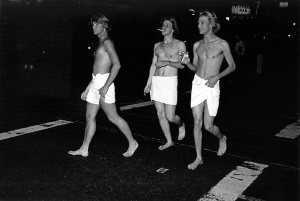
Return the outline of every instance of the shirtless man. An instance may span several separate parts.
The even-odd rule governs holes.
[[[177,77],[178,73],[178,69],[182,69],[185,67],[180,62],[182,58],[179,54],[183,51],[186,51],[185,43],[174,38],[173,39],[173,34],[178,31],[177,23],[173,17],[163,18],[161,32],[164,37],[164,41],[156,43],[154,46],[153,57],[148,79],[146,86],[144,89],[144,94],[149,93],[150,91],[151,100],[154,100],[154,102],[161,127],[165,136],[167,140],[166,144],[159,146],[159,150],[163,150],[173,145],[172,137],[171,136],[169,122],[174,123],[179,126],[179,133],[178,140],[182,140],[185,136],[185,125],[179,116],[175,114],[176,107],[177,101],[177,91],[178,81]]]
[[[226,141],[226,136],[222,135],[218,127],[213,124],[214,118],[216,116],[219,104],[219,96],[220,92],[219,87],[219,80],[223,77],[229,74],[235,70],[235,64],[228,43],[214,34],[219,30],[220,26],[217,20],[215,13],[209,11],[205,11],[199,13],[198,26],[201,35],[203,35],[203,39],[197,42],[193,46],[193,64],[191,64],[189,58],[185,58],[183,61],[192,71],[196,72],[194,79],[192,83],[191,104],[194,121],[194,129],[193,129],[195,145],[197,156],[195,161],[187,166],[188,168],[194,170],[199,165],[203,163],[202,152],[202,133],[201,129],[204,120],[204,128],[219,139],[219,149],[217,155],[219,156],[223,155],[226,151],[227,146]],[[228,66],[225,70],[220,73],[220,68],[225,56]]]
[[[127,122],[118,115],[115,103],[115,87],[113,82],[115,79],[121,66],[112,41],[108,36],[108,32],[110,29],[107,18],[104,15],[100,14],[92,17],[90,21],[93,29],[93,33],[99,37],[99,44],[94,54],[95,57],[93,67],[92,79],[85,91],[81,94],[81,99],[87,101],[85,134],[82,146],[77,151],[69,151],[68,153],[72,155],[80,155],[84,157],[88,157],[88,151],[90,143],[96,131],[96,115],[101,105],[101,107],[110,121],[116,125],[126,137],[129,143],[129,148],[122,156],[128,157],[132,156],[138,147],[138,143],[134,139]]]

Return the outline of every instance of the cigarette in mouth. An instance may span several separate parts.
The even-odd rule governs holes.
[[[157,29],[157,30],[162,32],[164,30],[161,29]]]

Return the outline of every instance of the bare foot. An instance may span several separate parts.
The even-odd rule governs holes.
[[[197,168],[197,166],[203,164],[203,159],[202,158],[200,159],[201,158],[196,158],[196,160],[192,163],[188,165],[188,169],[193,170]]]
[[[169,148],[169,147],[174,145],[174,143],[172,142],[169,143],[168,141],[166,144],[159,146],[159,148],[157,149],[162,150]]]
[[[222,156],[226,151],[227,147],[227,142],[226,144],[227,139],[225,135],[224,134],[222,138],[219,142],[219,149],[217,154],[218,156]]]
[[[71,155],[82,155],[80,156],[87,157],[88,155],[88,150],[86,150],[81,147],[79,147],[81,148],[75,151],[69,151],[68,153]]]
[[[185,126],[184,122],[180,128],[179,126],[179,131],[178,140],[183,140],[185,136]]]
[[[128,157],[132,156],[138,147],[139,146],[137,142],[134,140],[134,143],[129,146],[128,150],[124,153],[123,154],[124,157]]]

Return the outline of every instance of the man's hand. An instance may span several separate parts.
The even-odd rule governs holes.
[[[157,69],[159,69],[168,65],[169,65],[169,61],[163,60],[162,61],[158,61],[155,65]]]
[[[182,64],[186,64],[190,62],[190,58],[189,57],[188,52],[182,51],[183,52],[179,52],[178,55],[182,57],[181,62]]]
[[[205,79],[206,80],[208,81],[204,84],[208,87],[213,88],[214,88],[215,84],[217,83],[219,79],[217,75],[213,76],[211,76]]]
[[[183,57],[182,61],[180,62],[183,64],[191,63],[190,62],[190,58],[188,57]]]
[[[147,84],[145,88],[144,89],[144,96],[146,96],[146,94],[150,92],[151,88],[151,84]]]
[[[81,99],[85,101],[87,97],[88,91],[89,90],[85,90],[81,95]]]
[[[105,98],[105,96],[108,90],[108,87],[104,86],[103,87],[99,89],[99,93],[101,97]]]

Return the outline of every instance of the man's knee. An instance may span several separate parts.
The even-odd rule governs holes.
[[[120,117],[116,116],[108,116],[108,120],[112,123],[116,125],[119,123],[120,119]]]
[[[91,113],[86,113],[86,120],[87,122],[92,121],[95,119],[95,115]]]
[[[159,119],[165,119],[166,117],[165,112],[160,110],[157,110],[157,115]]]
[[[194,118],[194,125],[202,126],[202,119],[200,118]]]
[[[175,115],[166,115],[167,120],[172,123],[175,123]]]

